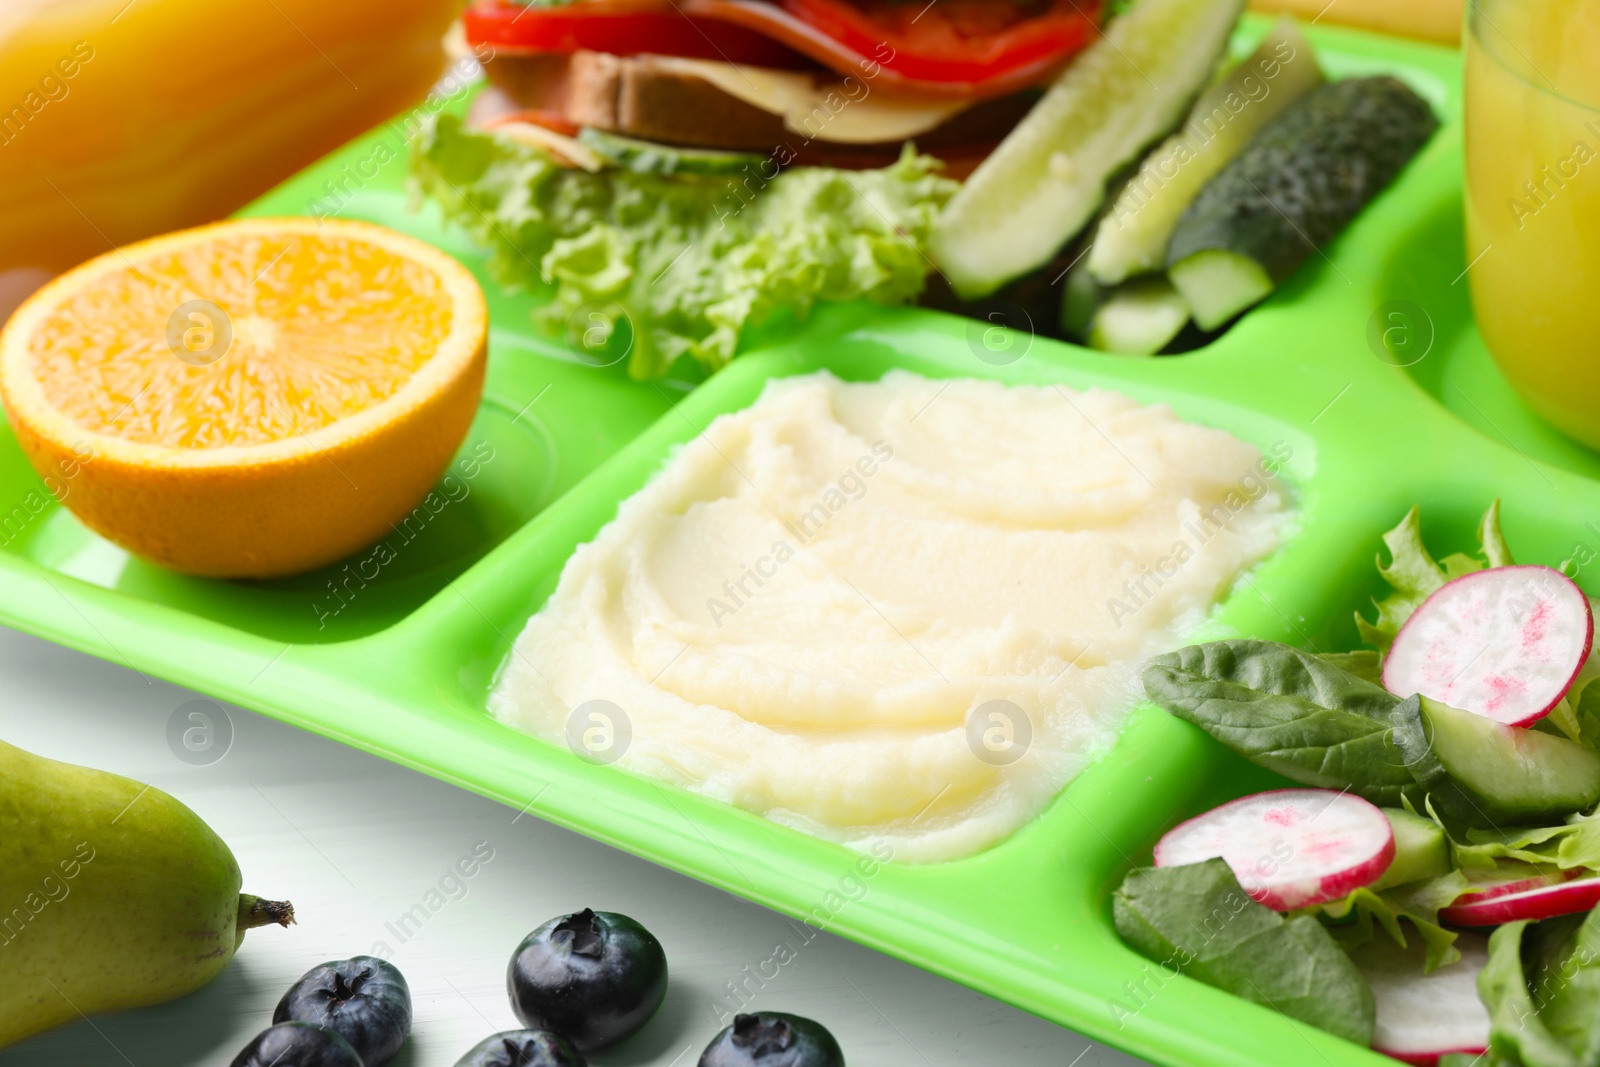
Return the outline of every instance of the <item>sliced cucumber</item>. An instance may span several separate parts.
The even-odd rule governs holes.
[[[1272,279],[1257,261],[1247,256],[1221,250],[1210,250],[1197,253],[1176,263],[1169,272],[1171,282],[1188,303],[1198,325],[1205,330],[1216,329],[1240,311],[1260,301],[1270,294],[1274,286]]]
[[[1369,888],[1375,891],[1448,874],[1453,868],[1448,839],[1442,827],[1433,820],[1400,808],[1386,808],[1382,811],[1389,821],[1394,834],[1395,854],[1390,866]]]
[[[1113,20],[1103,37],[1082,52],[1022,121],[972,175],[946,207],[934,230],[931,249],[954,290],[966,300],[989,294],[1008,281],[1044,264],[1089,220],[1105,198],[1108,179],[1179,122],[1190,103],[1210,78],[1243,5],[1242,0],[1139,0],[1130,11]]]
[[[643,174],[693,176],[723,176],[747,172],[757,173],[762,165],[773,166],[769,158],[758,153],[737,152],[669,146],[617,134],[591,127],[584,127],[579,132],[577,140],[616,168]]]
[[[1182,129],[1151,152],[1098,225],[1088,262],[1090,270],[1101,284],[1115,284],[1132,275],[1163,269],[1169,241],[1183,212],[1208,181],[1244,148],[1259,131],[1323,80],[1313,50],[1292,20],[1283,18],[1271,29],[1256,50],[1200,96]]]
[[[1433,133],[1438,123],[1427,103],[1395,77],[1381,76],[1328,83],[1309,92],[1272,122],[1234,160],[1221,170],[1185,210],[1168,245],[1167,266],[1175,284],[1190,302],[1202,327],[1213,328],[1261,298],[1259,280],[1279,283],[1334,237],[1393,179]],[[1193,257],[1220,252],[1255,263],[1252,285],[1241,284],[1246,273],[1236,264],[1191,271],[1186,265]]]
[[[1086,341],[1092,327],[1095,313],[1110,291],[1099,284],[1088,271],[1086,262],[1081,258],[1069,271],[1065,282],[1060,315],[1060,325],[1066,336]]]
[[[1174,339],[1189,320],[1190,312],[1186,302],[1163,274],[1126,282],[1111,291],[1095,310],[1088,338],[1089,346],[1101,351],[1127,355],[1153,356]]]
[[[1426,792],[1436,812],[1446,819],[1475,827],[1550,821],[1600,803],[1600,754],[1564,738],[1537,731],[1505,726],[1485,717],[1450,707],[1425,697],[1412,697],[1398,705],[1393,714],[1393,736],[1414,779]]]

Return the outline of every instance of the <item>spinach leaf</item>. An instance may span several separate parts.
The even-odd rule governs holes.
[[[1365,1046],[1372,1042],[1375,1012],[1373,994],[1351,961],[1317,920],[1304,916],[1287,919],[1248,898],[1225,861],[1219,858],[1187,866],[1138,869],[1129,873],[1113,897],[1115,928],[1127,943],[1166,970],[1177,969],[1193,978]]]
[[[1524,933],[1521,951],[1526,980],[1541,1019],[1546,1028],[1584,1063],[1600,1062],[1600,925],[1590,923],[1588,915],[1568,915],[1532,924]]]
[[[1479,993],[1491,1015],[1490,1054],[1527,1067],[1595,1067],[1600,1061],[1595,1039],[1600,1036],[1600,1002],[1592,978],[1578,979],[1596,965],[1577,960],[1573,971],[1562,970],[1576,957],[1561,958],[1561,941],[1567,936],[1566,924],[1538,924],[1547,928],[1524,941],[1531,924],[1524,920],[1503,925],[1490,936],[1488,963],[1479,977]],[[1535,999],[1524,963],[1524,948],[1528,949],[1540,984],[1539,1001]],[[1560,1007],[1552,1007],[1548,1018],[1561,1020],[1563,1034],[1553,1030],[1540,1008],[1540,1000],[1549,1007],[1557,997],[1567,1001]],[[1581,1007],[1588,1015],[1577,1018],[1572,1009]],[[1578,1034],[1565,1030],[1576,1021]],[[1569,1045],[1568,1036],[1577,1038]]]
[[[1381,658],[1377,652],[1372,650],[1357,650],[1343,653],[1319,653],[1321,659],[1365,681],[1381,686]]]
[[[1304,785],[1351,790],[1378,805],[1399,806],[1403,795],[1419,794],[1404,757],[1391,736],[1390,715],[1400,698],[1318,656],[1277,643],[1251,640],[1230,640],[1189,647],[1152,659],[1142,675],[1146,693],[1153,702],[1198,727],[1247,759]]]

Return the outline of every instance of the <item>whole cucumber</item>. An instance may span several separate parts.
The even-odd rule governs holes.
[[[1340,233],[1381,190],[1387,187],[1437,128],[1438,122],[1428,104],[1397,78],[1383,76],[1349,79],[1320,86],[1304,96],[1268,126],[1203,188],[1181,217],[1168,249],[1168,270],[1201,253],[1228,252],[1256,262],[1274,285],[1284,280],[1310,255]]]

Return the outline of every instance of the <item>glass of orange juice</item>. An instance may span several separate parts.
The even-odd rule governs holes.
[[[1466,201],[1469,275],[1476,316],[1485,342],[1507,378],[1534,409],[1563,432],[1593,448],[1600,448],[1600,0],[1473,0],[1465,45]]]

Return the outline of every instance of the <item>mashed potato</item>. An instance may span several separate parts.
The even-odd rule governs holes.
[[[966,380],[934,381],[896,371],[874,384],[847,384],[825,373],[771,382],[751,408],[716,419],[568,561],[552,599],[528,622],[491,696],[491,711],[501,722],[855,847],[886,841],[900,860],[935,861],[967,855],[999,840],[1039,813],[1065,784],[1113,741],[1134,702],[1139,662],[1182,641],[1246,569],[1278,545],[1288,513],[1270,474],[1289,452],[1280,444],[1273,459],[1224,432],[1180,422],[1166,407],[1140,405],[1117,394]]]

